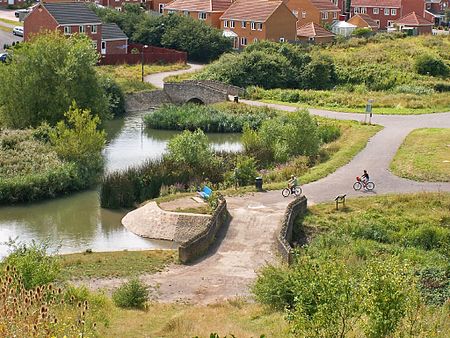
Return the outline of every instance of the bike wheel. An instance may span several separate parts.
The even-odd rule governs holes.
[[[366,188],[368,191],[372,191],[375,187],[375,184],[374,183],[369,181],[368,183],[367,181]]]
[[[289,196],[291,192],[290,193],[290,189],[286,188],[282,190],[282,195],[283,197],[287,197]]]
[[[362,187],[362,184],[359,182],[355,182],[353,186],[353,188],[355,191],[359,191]]]
[[[302,188],[300,186],[296,186],[294,190],[294,195],[296,196],[300,196],[302,193]]]

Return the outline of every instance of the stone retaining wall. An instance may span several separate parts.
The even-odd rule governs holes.
[[[206,253],[211,244],[214,242],[216,235],[220,228],[224,226],[228,220],[229,216],[225,199],[221,199],[218,206],[214,212],[210,221],[206,229],[201,233],[180,245],[178,250],[179,252],[179,258],[182,263],[186,263],[191,261],[197,258]]]
[[[305,214],[307,210],[307,200],[305,196],[301,196],[290,203],[287,207],[281,224],[281,228],[279,234],[277,238],[277,243],[278,249],[282,257],[283,261],[289,264],[293,263],[293,249],[290,244],[292,240],[293,227],[296,217],[301,214]]]

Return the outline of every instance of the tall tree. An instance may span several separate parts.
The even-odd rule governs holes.
[[[82,35],[74,35],[68,38],[56,32],[35,36],[30,42],[26,42],[14,49],[11,62],[0,66],[0,83],[7,84],[0,92],[0,119],[3,124],[15,128],[22,128],[38,125],[45,121],[52,125],[64,118],[64,113],[69,107],[74,99],[81,109],[89,109],[93,115],[98,115],[103,119],[109,115],[109,100],[101,84],[94,68],[98,60],[98,55],[89,38]]]

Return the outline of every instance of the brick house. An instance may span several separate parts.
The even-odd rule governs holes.
[[[401,31],[408,32],[409,35],[415,35],[432,34],[432,28],[434,23],[427,20],[421,16],[416,14],[417,13],[413,12],[405,16],[394,22],[394,27],[399,29]]]
[[[449,25],[449,22],[446,22],[445,14],[445,10],[450,8],[450,0],[425,0],[425,13],[424,18],[429,21],[433,22],[435,26],[439,26],[445,24]]]
[[[41,33],[43,31],[53,31],[57,30],[66,35],[70,35],[76,33],[81,33],[86,35],[92,39],[92,44],[100,54],[127,54],[128,38],[116,24],[103,24],[100,19],[86,4],[79,2],[71,3],[42,3],[35,7],[27,17],[24,22],[24,41],[29,40],[32,35]]]
[[[316,24],[312,22],[302,26],[297,29],[297,40],[306,42],[315,43],[329,43],[333,41],[335,37],[335,34]]]
[[[267,40],[284,42],[285,41],[296,41],[296,23],[297,19],[283,1],[267,0],[237,0],[229,7],[221,17],[221,28],[226,36],[232,37],[234,41],[234,48],[239,49],[243,48],[249,44],[261,40]]]
[[[231,6],[232,2],[231,0],[175,0],[163,6],[163,11],[165,15],[170,14],[178,14],[188,16],[190,16],[195,19],[203,21],[208,24],[216,28],[220,28],[220,18],[229,7]]]
[[[348,20],[348,23],[352,24],[358,27],[359,28],[368,28],[375,32],[379,30],[378,22],[372,19],[369,15],[365,14],[356,14]]]
[[[399,19],[403,16],[412,12],[415,12],[422,16],[424,15],[425,7],[425,0],[352,0],[351,4],[350,15],[351,17],[357,14],[367,14],[378,24],[380,29],[385,30],[393,25],[393,22]]]
[[[332,1],[328,0],[287,0],[286,3],[287,6],[297,18],[297,27],[300,27],[310,22],[323,26],[326,24],[331,24],[334,20],[339,20],[339,16],[342,12]]]

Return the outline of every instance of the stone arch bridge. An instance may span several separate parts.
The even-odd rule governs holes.
[[[144,111],[152,109],[163,104],[169,103],[180,104],[191,102],[201,104],[210,104],[228,101],[230,96],[242,96],[244,92],[242,88],[222,83],[217,81],[207,80],[190,80],[186,81],[173,83],[165,83],[163,90],[158,90],[131,94],[126,96],[126,111]]]

